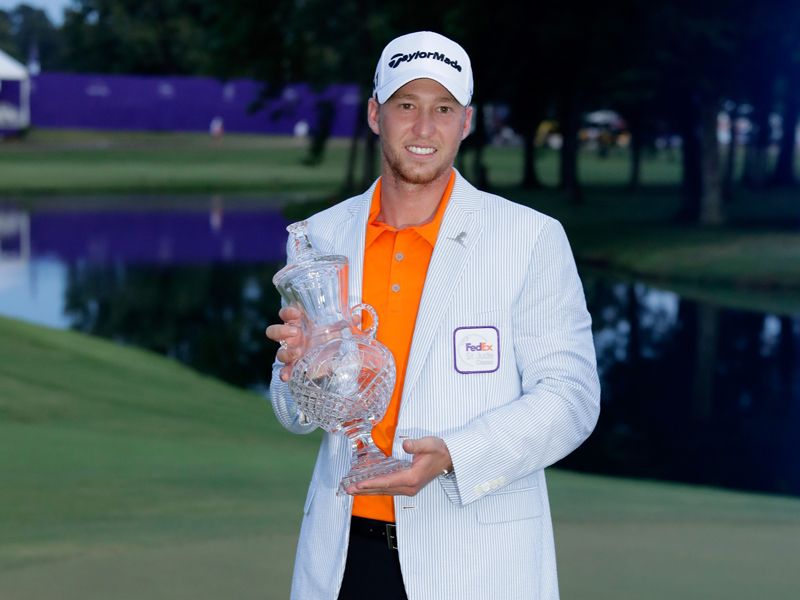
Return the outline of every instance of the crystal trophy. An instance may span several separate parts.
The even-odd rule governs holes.
[[[392,395],[396,376],[395,361],[389,349],[375,338],[378,325],[377,313],[370,305],[364,304],[348,307],[348,262],[346,256],[322,254],[312,247],[307,235],[307,223],[303,221],[288,226],[290,241],[287,265],[273,277],[273,282],[286,304],[298,307],[303,314],[301,325],[304,339],[303,353],[294,365],[288,385],[299,411],[301,422],[313,423],[332,434],[341,432],[348,437],[352,448],[350,472],[341,480],[337,493],[341,494],[354,483],[410,467],[410,462],[388,457],[375,445],[371,435],[372,428],[384,415]],[[353,317],[360,310],[370,314],[372,322],[368,330],[362,331]]]

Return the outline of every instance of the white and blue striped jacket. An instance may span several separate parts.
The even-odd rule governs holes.
[[[568,241],[559,222],[545,215],[474,188],[458,174],[433,252],[421,300],[406,375],[393,452],[397,458],[410,458],[402,449],[402,438],[435,435],[444,438],[452,457],[456,477],[439,477],[413,497],[395,497],[399,559],[409,600],[552,600],[558,598],[555,552],[544,469],[573,451],[592,431],[599,414],[599,391],[590,319]],[[345,565],[352,497],[336,495],[337,485],[349,468],[350,448],[344,435],[324,435],[306,500],[293,577],[292,598],[298,600],[336,600]],[[309,219],[309,236],[318,250],[343,255],[349,258],[349,300],[352,305],[361,301],[365,233],[373,187]],[[460,374],[454,362],[454,330],[464,327],[494,327],[498,331],[500,365],[494,372]],[[282,364],[274,364],[270,399],[281,425],[296,433],[309,433],[314,427],[300,424],[292,397],[277,375]]]

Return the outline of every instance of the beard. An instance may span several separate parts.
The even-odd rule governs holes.
[[[458,150],[458,146],[449,160],[442,161],[442,163],[437,165],[416,165],[405,162],[388,148],[382,146],[382,152],[383,158],[391,173],[394,178],[401,183],[415,185],[426,185],[431,183],[449,173]]]

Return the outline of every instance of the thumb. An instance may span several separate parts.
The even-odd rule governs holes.
[[[405,452],[409,454],[414,454],[420,451],[421,447],[420,440],[414,439],[405,439],[402,445]]]
[[[435,448],[435,444],[436,438],[430,437],[423,437],[421,438],[404,440],[403,445],[404,451],[410,454],[414,454],[433,451]]]

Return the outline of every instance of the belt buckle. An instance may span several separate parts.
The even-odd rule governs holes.
[[[396,525],[393,523],[388,523],[385,525],[386,529],[386,533],[388,548],[392,550],[398,550],[397,542]]]

